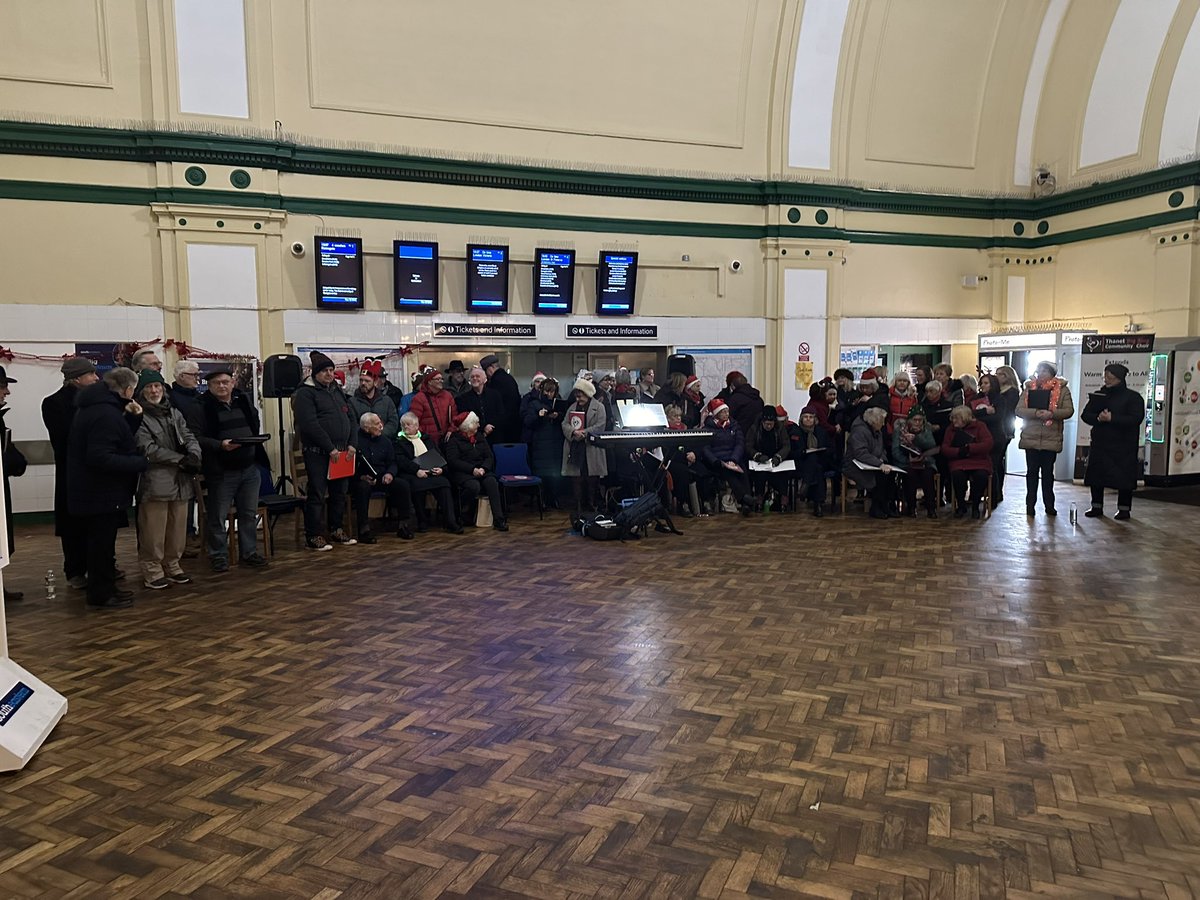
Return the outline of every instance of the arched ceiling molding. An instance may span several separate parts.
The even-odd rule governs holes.
[[[1140,146],[1143,120],[1153,78],[1165,39],[1178,7],[1178,0],[1122,0],[1110,28],[1092,84],[1085,115],[1079,157],[1080,168],[1138,154]]]
[[[789,118],[788,162],[790,167],[827,170],[831,168],[834,104],[844,33],[850,0],[806,0],[795,52]]]
[[[1071,0],[1051,0],[1044,16],[1028,73],[1020,114],[1017,136],[1013,178],[1014,185],[1030,186],[1034,169],[1033,144],[1038,110],[1049,64],[1062,21]]]
[[[1158,158],[1160,164],[1165,164],[1183,157],[1195,155],[1200,149],[1200,16],[1194,17],[1175,69],[1164,113]]]

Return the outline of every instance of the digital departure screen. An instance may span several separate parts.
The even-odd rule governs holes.
[[[597,315],[630,315],[633,311],[637,273],[638,253],[629,251],[603,251],[600,255],[597,273]]]
[[[360,238],[337,238],[315,237],[316,291],[317,307],[323,309],[362,309],[364,304],[362,243]]]
[[[439,294],[439,261],[438,244],[434,242],[408,241],[395,240],[394,245],[394,307],[398,310],[423,311],[437,311]]]
[[[467,257],[467,311],[481,313],[505,313],[508,308],[509,255],[507,246],[468,244],[466,249]]]
[[[575,251],[567,249],[536,249],[535,254],[533,272],[533,310],[535,314],[558,315],[568,315],[572,310],[575,268]]]

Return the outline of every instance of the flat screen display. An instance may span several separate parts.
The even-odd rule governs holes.
[[[466,249],[467,271],[467,312],[490,313],[504,313],[508,310],[509,250],[508,246],[468,244]]]
[[[394,306],[397,310],[420,311],[437,311],[439,295],[439,261],[438,244],[434,242],[408,241],[395,240],[394,245]]]
[[[575,251],[568,249],[536,249],[534,258],[533,279],[534,314],[567,315],[572,311],[575,269]]]
[[[314,236],[316,273],[316,295],[317,307],[321,309],[362,309],[364,304],[362,243],[360,238],[331,238]]]
[[[633,312],[637,273],[638,252],[629,251],[603,251],[600,255],[597,273],[597,315],[629,315]]]

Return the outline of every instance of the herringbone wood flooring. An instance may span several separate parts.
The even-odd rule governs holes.
[[[12,655],[70,697],[71,711],[26,770],[0,781],[0,896],[231,897],[974,897],[1071,896],[1186,897],[1200,892],[1200,643],[1194,614],[1200,566],[1194,509],[1141,502],[1134,523],[1025,519],[1018,490],[989,522],[871,522],[858,516],[719,518],[682,524],[687,534],[622,546],[567,536],[564,518],[516,517],[510,534],[435,535],[319,554],[283,549],[270,572],[201,577],[192,588],[141,594],[133,610],[85,614],[78,595],[9,608]],[[59,566],[52,537],[23,535],[8,581],[33,593],[48,565]],[[128,534],[121,561],[135,571]]]

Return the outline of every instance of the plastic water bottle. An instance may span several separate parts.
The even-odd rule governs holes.
[[[56,599],[56,577],[53,569],[48,569],[44,580],[47,600],[52,601]]]
[[[1073,526],[1077,524],[1078,516],[1077,502],[1071,502],[1069,509],[1069,520],[1071,525]]]

